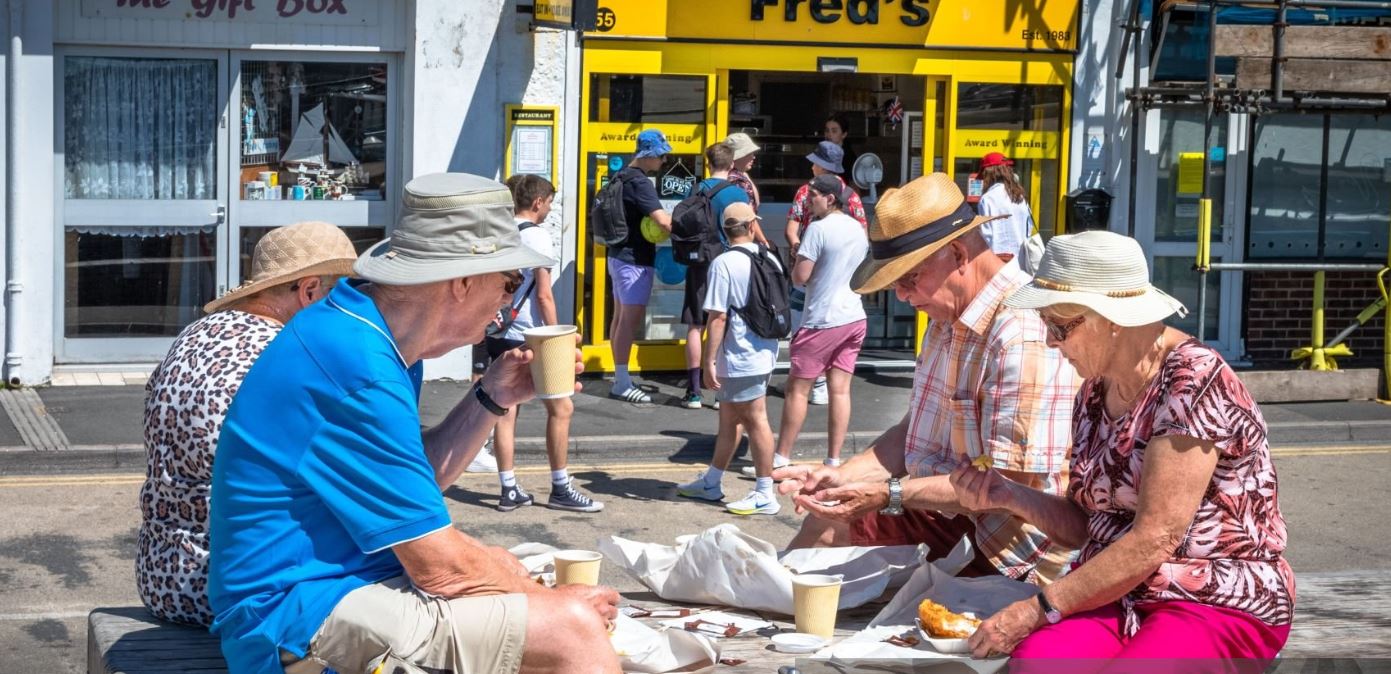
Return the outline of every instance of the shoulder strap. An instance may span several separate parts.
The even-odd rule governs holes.
[[[525,231],[529,229],[538,227],[539,225],[537,223],[529,221],[525,221],[518,223],[518,231]]]

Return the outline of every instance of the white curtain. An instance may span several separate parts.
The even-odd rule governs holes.
[[[69,57],[65,58],[65,197],[72,199],[215,199],[218,63],[212,60]]]

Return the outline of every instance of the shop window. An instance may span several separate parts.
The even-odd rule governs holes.
[[[238,283],[243,282],[251,276],[251,268],[255,247],[262,237],[275,228],[269,227],[242,227],[240,231],[240,240],[238,256],[239,278]],[[385,238],[385,229],[378,227],[352,227],[343,228],[343,232],[348,236],[358,254],[363,253],[368,248]]]
[[[1058,132],[1060,127],[1063,87],[1054,85],[992,84],[964,82],[958,85],[957,108],[957,129],[1007,129]]]
[[[67,199],[206,200],[217,198],[216,140],[218,108],[218,64],[216,60],[119,58],[72,56],[63,58],[63,110],[64,194]]]
[[[590,103],[589,118],[591,122],[639,123],[643,124],[684,123],[702,124],[706,122],[707,96],[706,77],[649,76],[605,74],[593,74],[590,79]]]
[[[246,61],[241,64],[240,81],[239,146],[241,199],[251,200],[383,200],[388,153],[387,96],[387,67],[381,63],[303,62],[294,61]]]
[[[201,316],[202,306],[216,296],[216,228],[94,228],[70,227],[65,229],[64,299],[64,333],[66,337],[174,337],[187,325]]]
[[[1158,160],[1155,226],[1155,241],[1197,243],[1199,204],[1203,182],[1203,154],[1209,153],[1210,170],[1205,179],[1212,202],[1212,241],[1221,241],[1225,201],[1227,128],[1229,118],[1225,115],[1214,115],[1212,130],[1205,142],[1203,137],[1205,113],[1201,111],[1165,109],[1160,112],[1160,152]]]
[[[1391,156],[1391,117],[1347,114],[1343,115],[1272,115],[1258,119],[1254,127],[1247,253],[1249,258],[1363,259],[1386,260],[1388,244],[1388,224],[1391,220],[1391,171],[1386,158]]]
[[[1063,87],[1055,85],[996,84],[963,82],[958,85],[956,101],[956,159],[953,166],[955,180],[963,191],[969,193],[971,175],[977,172],[980,158],[991,152],[1000,152],[1014,161],[1014,173],[1026,193],[1039,233],[1047,240],[1057,231],[1059,191],[1059,160],[1061,156],[1061,116]]]

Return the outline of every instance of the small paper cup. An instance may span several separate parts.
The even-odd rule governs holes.
[[[805,574],[792,577],[796,632],[817,635],[829,640],[833,637],[838,609],[839,596],[842,580],[840,576],[813,574]]]
[[[600,565],[603,558],[602,554],[594,551],[580,550],[564,550],[554,553],[553,558],[555,569],[555,581],[557,585],[571,584],[598,585]]]
[[[573,396],[575,380],[575,344],[573,336],[579,329],[573,325],[556,325],[532,328],[524,331],[523,336],[528,346],[535,354],[530,366],[537,399],[557,399]]]

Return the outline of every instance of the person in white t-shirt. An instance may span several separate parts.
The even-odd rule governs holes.
[[[787,466],[792,449],[805,421],[809,395],[816,378],[826,375],[829,392],[827,465],[838,466],[851,412],[850,383],[865,336],[867,321],[862,299],[851,287],[851,278],[868,252],[868,238],[860,223],[841,211],[845,201],[844,188],[834,176],[824,175],[816,178],[809,184],[810,204],[815,219],[804,233],[792,273],[792,282],[806,285],[806,297],[801,326],[793,336],[790,347],[791,366],[785,389],[785,401],[774,462],[776,467]]]
[[[978,177],[983,183],[984,190],[977,207],[979,215],[988,217],[1003,216],[1007,217],[988,222],[979,228],[993,251],[1007,261],[1017,257],[1034,230],[1035,223],[1023,188],[1018,181],[1013,170],[1014,162],[997,151],[984,155],[980,162]]]
[[[505,352],[524,345],[523,332],[529,328],[558,324],[553,285],[559,270],[558,266],[523,270],[521,284],[509,307],[504,310],[504,319],[511,308],[516,307],[516,316],[500,336],[490,335],[486,340],[488,356],[494,360]],[[574,409],[571,397],[553,399],[542,399],[547,415],[546,439],[548,460],[551,470],[551,492],[547,507],[576,512],[599,512],[604,505],[574,488],[567,467],[570,425]],[[508,179],[507,184],[513,195],[516,219],[523,244],[549,258],[557,258],[549,229],[541,226],[550,212],[556,189],[548,180],[535,175],[519,174]],[[534,503],[534,498],[517,483],[514,470],[515,434],[518,407],[513,407],[496,425],[494,431],[494,449],[501,488],[498,510],[506,512]]]
[[[776,254],[754,242],[754,229],[758,217],[750,204],[740,202],[729,205],[720,218],[731,247],[710,264],[704,309],[707,313],[707,334],[703,353],[705,386],[713,390],[721,403],[715,453],[710,466],[692,482],[677,486],[678,495],[712,501],[723,501],[722,478],[732,459],[740,438],[738,429],[741,424],[749,438],[750,451],[756,467],[756,487],[745,498],[725,504],[728,511],[739,515],[776,514],[781,509],[772,479],[773,437],[766,410],[767,387],[776,359],[779,340],[762,337],[749,328],[739,310],[749,301],[754,256],[761,256],[782,271]]]

